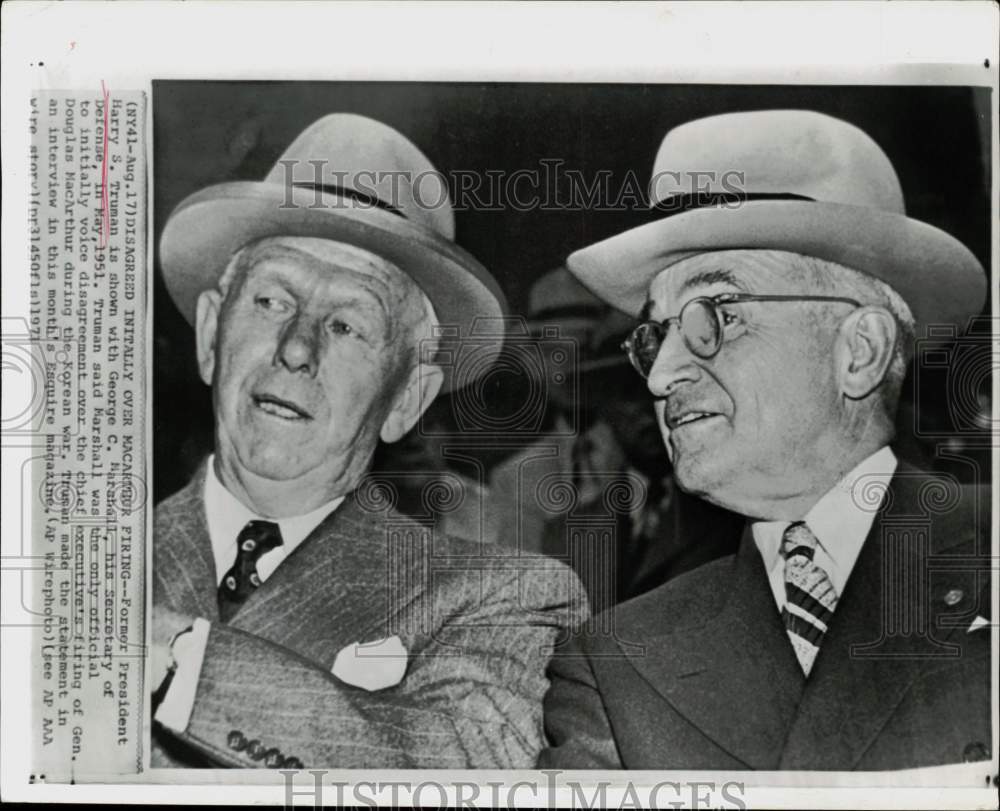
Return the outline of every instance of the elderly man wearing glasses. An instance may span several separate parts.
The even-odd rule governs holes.
[[[748,518],[739,550],[617,607],[610,621],[588,624],[553,661],[545,714],[549,745],[539,763],[563,768],[885,770],[990,758],[989,495],[899,463],[890,447],[897,404],[916,332],[931,324],[963,325],[983,308],[987,278],[968,248],[937,228],[906,217],[898,178],[885,154],[866,133],[837,119],[807,111],[761,111],[704,118],[669,132],[657,157],[652,184],[660,206],[672,215],[578,251],[568,259],[569,268],[602,299],[641,320],[623,347],[647,384],[679,486]],[[737,168],[745,184],[739,196],[724,185],[685,195],[680,169],[716,179]]]

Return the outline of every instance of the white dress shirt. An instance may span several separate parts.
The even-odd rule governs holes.
[[[811,508],[802,519],[818,539],[813,561],[826,571],[839,597],[843,591],[881,503],[871,504],[861,493],[881,492],[887,487],[897,467],[897,458],[887,445],[865,459],[847,474]],[[781,538],[790,521],[759,521],[751,525],[754,539],[762,557],[779,613],[786,603],[784,568],[784,560],[781,554]]]
[[[250,520],[269,520],[278,524],[282,538],[281,545],[260,556],[256,566],[261,582],[266,581],[275,570],[345,498],[341,496],[304,515],[278,519],[266,518],[254,513],[226,489],[215,473],[214,455],[208,459],[204,493],[207,525],[214,559],[217,586],[235,562],[237,555],[237,536]],[[156,713],[155,720],[178,732],[187,728],[193,706],[211,624],[205,618],[195,618],[191,632],[179,636],[171,649],[177,665],[173,680]]]
[[[283,544],[267,552],[258,559],[256,568],[262,582],[266,581],[282,561],[298,547],[323,519],[337,508],[343,500],[341,496],[304,515],[278,519],[264,518],[253,512],[227,490],[215,474],[213,456],[209,458],[204,490],[207,523],[215,564],[217,585],[221,583],[224,575],[233,565],[237,556],[237,537],[250,520],[268,520],[279,525]]]

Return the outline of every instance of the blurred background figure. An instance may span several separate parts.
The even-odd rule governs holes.
[[[633,373],[619,345],[633,325],[631,318],[603,304],[561,267],[542,275],[529,290],[528,332],[537,344],[539,365],[524,364],[544,392],[546,413],[537,434],[492,468],[485,502],[486,540],[558,557],[570,563],[585,583],[594,613],[658,585],[670,577],[736,549],[743,523],[741,519],[676,490],[650,399],[642,380]]]
[[[477,457],[463,451],[463,446],[454,440],[457,432],[452,415],[452,403],[446,394],[440,401],[431,404],[418,425],[398,442],[390,444],[380,443],[376,451],[368,483],[393,501],[394,508],[438,533],[473,540],[484,539],[483,516],[487,499],[483,466]]]

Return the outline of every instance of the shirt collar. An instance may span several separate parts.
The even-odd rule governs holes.
[[[345,499],[342,495],[303,515],[277,519],[260,516],[248,508],[227,489],[215,474],[214,454],[208,458],[205,482],[204,497],[209,534],[215,558],[235,544],[238,534],[250,520],[270,520],[278,524],[281,532],[285,557],[289,554]]]
[[[819,549],[816,554],[823,557],[825,569],[838,593],[841,594],[874,520],[876,511],[856,491],[856,486],[886,488],[895,472],[897,460],[892,450],[886,446],[865,459],[849,472],[810,509],[803,519],[817,539]],[[789,525],[788,521],[760,522],[752,524],[753,535],[766,567],[769,572],[781,563],[780,546],[783,532]]]

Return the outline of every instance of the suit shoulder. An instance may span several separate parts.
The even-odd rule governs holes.
[[[154,525],[159,526],[166,526],[183,517],[189,517],[192,511],[200,505],[203,480],[203,476],[196,474],[188,484],[178,491],[159,502],[154,509]]]
[[[570,566],[555,558],[502,545],[477,541],[450,535],[434,533],[432,540],[433,568],[442,585],[458,580],[475,583],[476,598],[484,601],[517,605],[528,613],[557,611],[564,617],[558,624],[566,626],[576,625],[590,615],[584,586]]]
[[[621,620],[631,620],[648,615],[653,608],[676,607],[678,614],[693,611],[704,611],[713,607],[722,593],[726,580],[732,571],[736,555],[729,555],[708,562],[703,565],[674,577],[662,585],[622,603],[616,607]]]
[[[737,556],[729,555],[708,562],[692,570],[683,573],[655,588],[606,610],[591,623],[595,628],[612,628],[628,639],[630,629],[645,629],[644,632],[664,632],[668,624],[671,630],[677,630],[690,623],[702,623],[706,617],[715,613],[729,592],[729,582]],[[585,648],[593,647],[596,640],[582,642]],[[588,632],[586,636],[598,636]]]
[[[564,571],[571,571],[568,565],[550,556],[518,549],[510,546],[443,533],[435,530],[404,514],[390,510],[385,519],[405,533],[413,533],[427,538],[432,545],[430,554],[444,561],[466,562],[481,570],[522,570],[535,569],[557,575]]]
[[[988,549],[992,504],[990,486],[963,484],[953,474],[935,471],[926,471],[901,463],[891,486],[892,491],[882,507],[882,519],[903,520],[916,518],[931,521],[931,552],[938,553],[946,551],[953,552],[960,547],[970,546],[978,540],[980,549]]]

